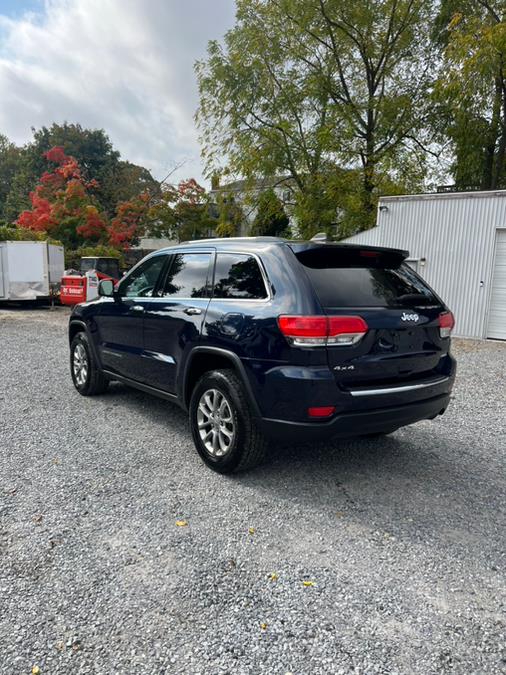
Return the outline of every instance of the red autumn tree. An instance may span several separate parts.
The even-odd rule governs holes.
[[[76,158],[65,154],[63,147],[57,146],[44,153],[44,157],[49,163],[51,170],[44,172],[30,197],[32,208],[21,213],[16,222],[20,227],[42,232],[60,240],[66,246],[74,250],[79,246],[99,243],[112,245],[117,248],[126,248],[141,235],[148,208],[150,196],[145,192],[130,200],[118,203],[115,216],[109,223],[105,215],[100,212],[90,190],[99,188],[99,184],[95,179],[85,180]]]
[[[116,210],[116,216],[112,219],[110,224],[107,229],[110,244],[115,247],[120,248],[128,248],[131,243],[138,240],[142,234],[144,229],[149,207],[150,197],[149,193],[143,192],[135,198],[119,203]]]
[[[17,221],[18,226],[37,231],[44,231],[49,235],[58,239],[71,248],[75,248],[80,244],[99,241],[106,236],[106,222],[97,209],[89,192],[89,188],[94,188],[98,185],[95,180],[87,181],[83,178],[81,170],[76,159],[65,154],[63,147],[58,146],[52,148],[44,154],[45,159],[53,166],[52,170],[43,173],[30,197],[32,209],[22,212]]]

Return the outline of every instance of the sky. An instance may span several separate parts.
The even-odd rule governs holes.
[[[78,123],[85,127],[104,129],[123,158],[150,169],[156,178],[161,179],[178,163],[185,162],[174,175],[174,179],[193,177],[202,180],[200,149],[193,117],[198,104],[198,95],[194,67],[195,60],[205,57],[208,40],[221,38],[234,22],[234,0],[0,0],[0,132],[19,145],[31,140],[31,128],[63,121]]]

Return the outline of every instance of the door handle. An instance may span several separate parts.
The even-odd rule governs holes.
[[[141,305],[134,305],[129,308],[133,311],[138,312],[144,312],[144,307]]]
[[[202,312],[203,311],[199,308],[195,307],[188,307],[184,309],[184,312],[188,315],[200,315]]]

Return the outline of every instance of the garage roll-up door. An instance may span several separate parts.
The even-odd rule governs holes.
[[[491,296],[487,336],[491,338],[502,339],[506,339],[506,230],[497,230],[495,261],[492,284],[492,292]]]

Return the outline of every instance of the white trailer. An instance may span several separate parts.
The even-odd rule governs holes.
[[[33,300],[49,298],[55,288],[59,285],[64,272],[64,247],[37,241],[0,241],[0,301],[14,301]]]

